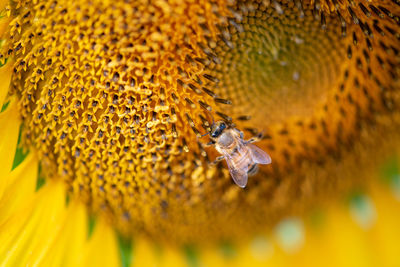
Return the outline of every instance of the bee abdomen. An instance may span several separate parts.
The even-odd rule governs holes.
[[[258,164],[254,163],[256,164],[251,165],[248,170],[248,172],[247,172],[249,176],[255,175],[258,171]]]

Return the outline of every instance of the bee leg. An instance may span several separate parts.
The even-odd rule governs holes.
[[[204,148],[205,147],[209,147],[215,145],[215,142],[213,141],[211,141],[207,143],[198,142],[200,146]]]
[[[243,139],[244,137],[244,136],[243,132],[239,130],[236,128],[233,129],[235,130],[240,134],[240,138]]]
[[[256,142],[261,140],[263,136],[262,133],[259,133],[257,136],[253,137],[245,142],[247,144]]]
[[[217,157],[211,164],[214,165],[216,165],[216,164],[221,161],[226,157],[222,156]]]
[[[240,138],[243,139],[244,137],[244,133],[243,132],[239,130]]]
[[[209,147],[214,145],[216,143],[213,141],[211,141],[207,143],[206,142],[205,147]]]

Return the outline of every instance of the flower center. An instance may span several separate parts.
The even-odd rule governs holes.
[[[220,41],[215,49],[217,55],[221,60],[221,64],[215,65],[212,74],[221,80],[217,91],[222,97],[234,100],[234,108],[241,113],[251,115],[255,121],[262,121],[263,125],[280,122],[294,115],[299,116],[310,116],[321,103],[326,100],[327,92],[338,77],[341,65],[345,63],[345,50],[340,32],[340,20],[336,17],[328,18],[327,23],[323,28],[319,21],[312,16],[311,7],[298,7],[290,8],[276,4],[253,11],[242,12],[243,21],[228,28],[230,41]]]

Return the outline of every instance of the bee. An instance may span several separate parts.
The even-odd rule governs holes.
[[[248,179],[248,175],[254,174],[257,170],[259,164],[270,164],[271,160],[270,156],[260,148],[250,143],[254,142],[254,140],[243,140],[243,133],[239,130],[231,126],[227,126],[222,120],[212,124],[211,130],[209,133],[211,139],[214,144],[216,150],[222,155],[215,160],[218,161],[225,159],[230,173],[233,180],[239,187],[243,188],[246,186]]]

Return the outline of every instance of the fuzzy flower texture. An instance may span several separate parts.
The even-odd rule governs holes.
[[[0,78],[0,266],[230,266],[399,266],[400,172],[400,0],[154,0],[75,0],[13,0],[0,2]],[[271,156],[272,164],[260,166],[243,190],[234,184],[225,161],[213,163],[219,155],[207,135],[216,121],[223,121],[244,133],[244,139],[262,136],[255,144]]]

